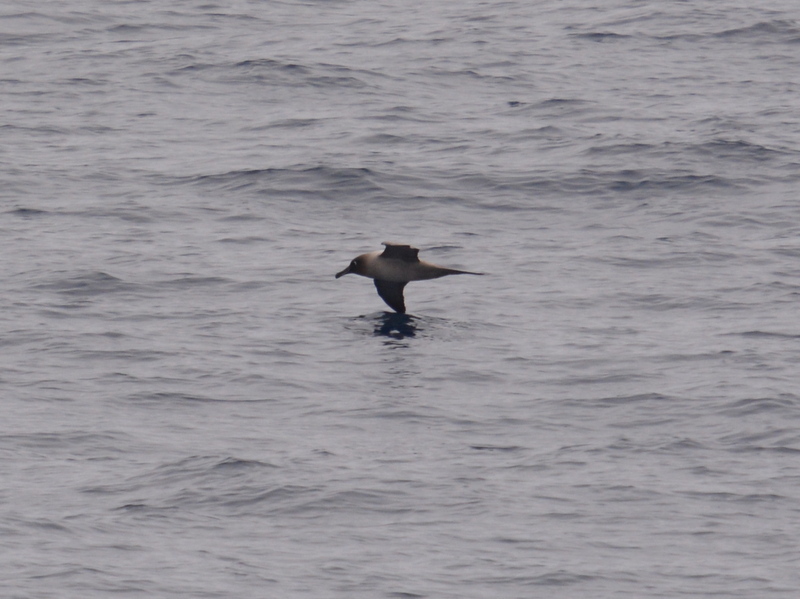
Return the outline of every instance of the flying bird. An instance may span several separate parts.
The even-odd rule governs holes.
[[[385,249],[363,254],[353,259],[348,267],[335,275],[337,279],[347,274],[356,274],[373,279],[379,296],[395,311],[402,314],[406,312],[403,293],[408,282],[438,278],[448,275],[463,274],[480,275],[484,274],[447,268],[423,261],[418,258],[419,249],[410,246],[384,242]]]

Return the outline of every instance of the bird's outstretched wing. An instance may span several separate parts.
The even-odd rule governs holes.
[[[379,295],[392,309],[401,314],[405,313],[405,309],[403,291],[407,283],[403,282],[394,282],[378,279],[374,279],[375,286]]]
[[[418,254],[420,250],[409,245],[394,244],[389,242],[383,242],[382,245],[386,246],[381,255],[382,258],[396,259],[411,263],[419,261]]]

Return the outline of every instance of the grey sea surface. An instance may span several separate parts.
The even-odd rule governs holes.
[[[7,0],[0,9],[0,270],[0,400],[0,575],[4,598],[319,598],[797,597],[800,575],[800,9],[798,2],[478,1],[135,2]],[[332,276],[360,253],[377,250],[383,240],[413,244],[427,261],[489,274],[413,283],[406,288],[407,317],[389,312],[367,278]]]

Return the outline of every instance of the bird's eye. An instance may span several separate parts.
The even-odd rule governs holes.
[[[353,260],[351,263],[351,267],[356,267],[358,264],[357,260]]]

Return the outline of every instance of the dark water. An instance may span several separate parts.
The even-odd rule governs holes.
[[[0,234],[2,281],[0,387],[2,391],[0,522],[4,594],[9,597],[475,597],[795,597],[800,583],[800,315],[800,7],[795,3],[643,2],[435,2],[416,5],[368,2],[10,2],[0,8]],[[405,290],[409,316],[390,315],[366,278],[332,278],[355,256],[388,240],[415,244],[430,261],[489,274],[413,283]]]

